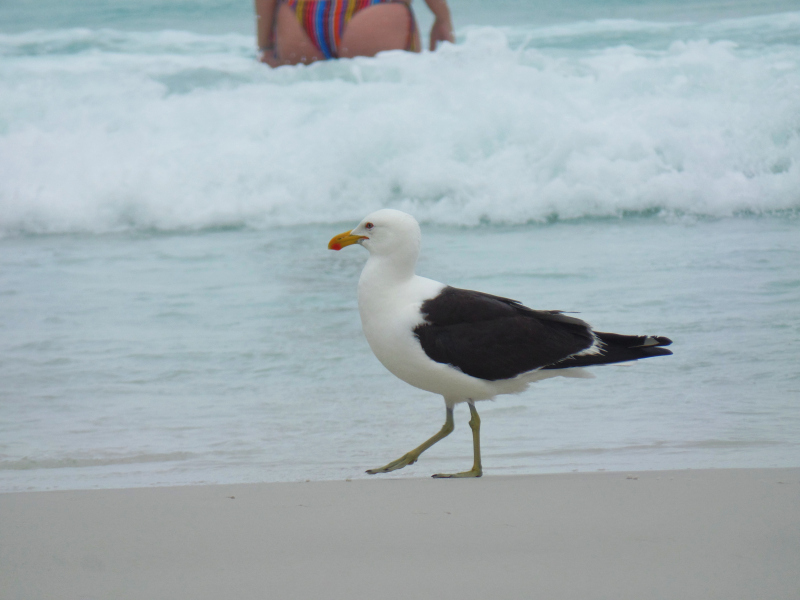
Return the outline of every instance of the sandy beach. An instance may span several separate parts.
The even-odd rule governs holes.
[[[798,599],[800,591],[800,468],[663,471],[631,473],[591,473],[483,478],[478,480],[380,479],[349,481],[14,493],[0,494],[0,587],[4,600],[292,598],[363,599],[459,598],[634,599]]]

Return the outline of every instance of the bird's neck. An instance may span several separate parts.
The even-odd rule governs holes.
[[[415,277],[414,269],[416,260],[399,260],[397,255],[388,256],[376,255],[371,255],[360,275],[358,290],[359,304],[362,309],[368,305],[374,308],[389,303],[397,299],[398,290]]]
[[[362,272],[362,279],[374,280],[386,284],[394,282],[400,283],[406,281],[414,276],[416,265],[419,255],[419,246],[415,244],[408,244],[402,247],[393,248],[391,253],[382,253],[378,251],[371,251],[369,258]]]
[[[375,255],[371,255],[365,265],[360,278],[360,285],[366,284],[370,286],[391,287],[402,284],[415,276],[415,272],[416,260],[412,259],[402,260],[396,255],[389,256]]]

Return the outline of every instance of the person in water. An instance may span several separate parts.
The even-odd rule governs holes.
[[[397,49],[420,52],[419,35],[410,0],[255,0],[260,60],[274,67],[282,65],[307,64],[319,60],[360,56],[373,56],[381,51]],[[434,50],[438,43],[444,41],[454,42],[453,28],[447,0],[424,0],[436,18],[430,32],[430,49]]]

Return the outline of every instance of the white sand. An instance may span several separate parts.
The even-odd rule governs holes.
[[[583,600],[800,599],[800,468],[548,475],[454,480],[371,479],[355,481],[0,494],[0,597],[4,600],[101,600],[396,599],[502,599]]]

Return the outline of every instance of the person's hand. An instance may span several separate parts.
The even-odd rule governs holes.
[[[276,57],[273,49],[261,50],[259,58],[260,62],[264,63],[268,65],[273,68],[280,66],[284,64],[281,60]]]
[[[455,43],[455,35],[454,37],[452,22],[448,19],[442,19],[436,18],[431,29],[430,38],[430,50],[434,51],[438,43],[446,41],[451,43]]]

